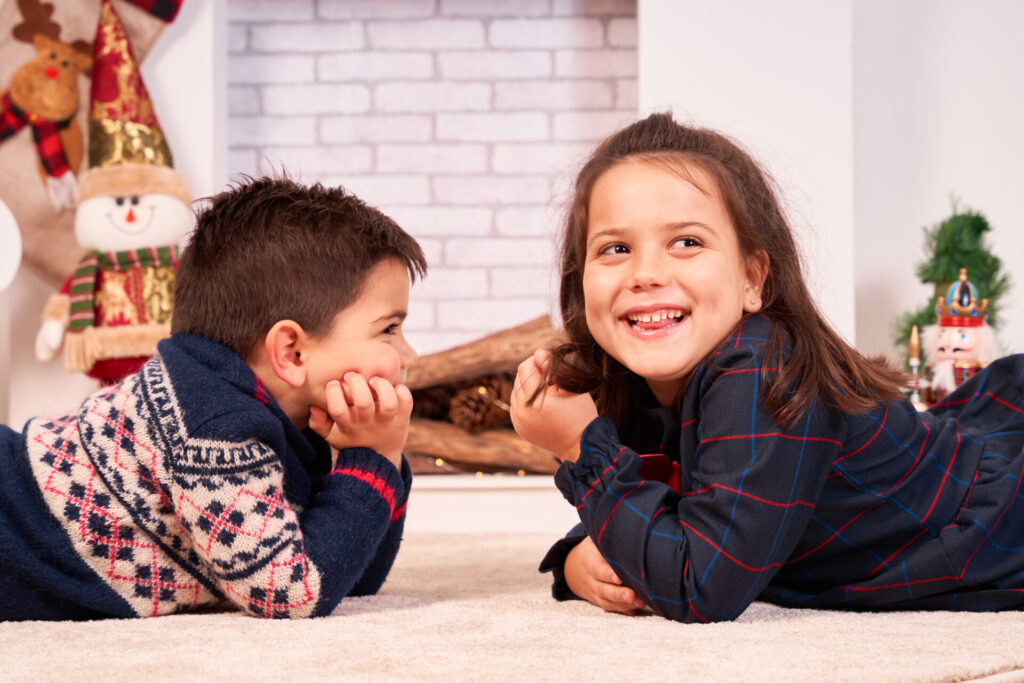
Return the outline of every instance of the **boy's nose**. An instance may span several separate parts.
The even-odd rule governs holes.
[[[403,338],[402,343],[402,347],[400,350],[400,358],[402,367],[406,368],[413,364],[418,359],[419,355],[411,345]]]

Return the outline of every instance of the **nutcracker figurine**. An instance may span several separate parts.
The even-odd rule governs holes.
[[[926,395],[926,403],[933,404],[938,402],[998,356],[998,346],[994,332],[985,320],[988,304],[988,299],[978,299],[976,286],[967,279],[967,270],[961,267],[958,280],[949,287],[946,297],[936,299],[937,326],[929,326],[924,333],[925,345],[931,352],[931,361],[928,365],[931,377]]]

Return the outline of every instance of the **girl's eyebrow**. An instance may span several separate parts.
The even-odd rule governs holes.
[[[611,237],[617,237],[621,235],[626,231],[622,228],[608,228],[606,229],[600,230],[588,236],[586,243],[589,247],[595,240]]]
[[[663,230],[668,231],[691,228],[697,228],[709,231],[714,233],[714,229],[705,223],[697,221],[682,221],[674,223],[668,223],[661,227]],[[588,236],[586,244],[589,247],[595,240],[606,238],[615,238],[619,237],[624,233],[629,231],[624,228],[607,228],[598,231]]]

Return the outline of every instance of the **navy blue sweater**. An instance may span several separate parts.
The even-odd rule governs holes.
[[[154,616],[227,603],[264,618],[327,615],[345,596],[373,593],[380,588],[398,551],[411,476],[406,462],[400,472],[376,451],[360,448],[342,450],[332,470],[329,445],[310,431],[299,432],[240,357],[223,346],[195,336],[177,335],[160,343],[158,354],[136,375],[90,396],[73,415],[29,420],[22,434],[0,425],[0,620]]]
[[[659,449],[678,465],[671,483],[643,473],[644,459],[625,445],[610,420],[598,418],[584,431],[579,461],[564,464],[556,474],[556,485],[578,509],[582,525],[551,549],[540,568],[555,571],[555,597],[571,597],[561,572],[566,553],[587,534],[623,580],[659,614],[681,621],[733,620],[756,598],[790,606],[877,609],[1003,609],[1024,607],[1024,355],[999,359],[932,410],[920,414],[906,401],[885,401],[864,415],[838,415],[815,406],[790,428],[775,423],[761,398],[760,377],[772,324],[762,316],[753,316],[701,367],[687,389],[678,420],[665,409],[651,409],[641,416],[640,453]]]

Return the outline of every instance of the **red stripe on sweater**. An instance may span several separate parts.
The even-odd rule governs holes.
[[[335,469],[330,475],[337,475],[350,476],[369,485],[373,489],[378,492],[387,504],[390,512],[394,513],[396,502],[394,490],[387,484],[385,480],[373,473],[351,467]]]

